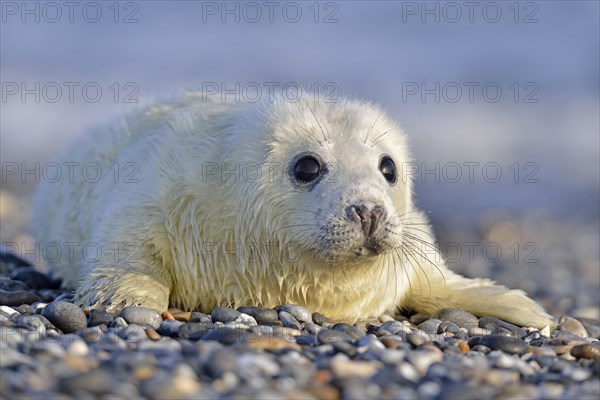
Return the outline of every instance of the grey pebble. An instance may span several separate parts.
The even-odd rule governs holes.
[[[205,334],[216,328],[213,323],[193,323],[189,322],[182,325],[178,329],[178,334],[183,338],[191,340],[198,340],[203,338]],[[165,325],[165,329],[168,326],[174,327],[173,323],[169,323]],[[159,326],[160,334],[163,327],[162,323],[160,328]],[[169,320],[163,321],[163,324],[168,321]],[[180,322],[179,320],[175,322]]]
[[[301,325],[295,317],[289,313],[285,311],[279,311],[278,315],[284,326],[287,327],[296,329],[301,330]]]
[[[417,323],[417,328],[422,330],[426,332],[427,333],[434,333],[432,334],[438,333],[438,327],[442,322],[441,320],[432,318],[425,321],[423,321],[418,324]],[[419,315],[423,315],[421,314],[416,314]]]
[[[87,317],[87,323],[88,327],[91,327],[101,325],[105,325],[108,327],[113,322],[114,318],[112,314],[103,310],[93,309],[89,311]]]
[[[111,328],[116,328],[128,326],[128,324],[126,320],[122,317],[120,316],[116,316],[110,325]]]
[[[446,332],[455,334],[458,333],[462,333],[461,329],[458,325],[453,322],[449,321],[444,321],[438,325],[437,332],[435,333],[441,334]]]
[[[240,312],[228,307],[217,307],[211,311],[212,322],[220,322],[224,323],[236,321],[240,316]]]
[[[402,333],[406,334],[411,332],[410,328],[407,327],[404,323],[397,321],[388,321],[384,323],[379,327],[378,331],[386,331],[394,335],[396,335]]]
[[[490,347],[478,344],[472,347],[471,348],[472,351],[480,352],[481,353],[486,354],[492,351]]]
[[[116,331],[119,336],[120,337],[127,342],[139,342],[144,341],[149,339],[145,331],[143,326],[135,324],[133,324],[126,327],[116,328]]]
[[[233,322],[238,322],[248,326],[255,326],[257,325],[257,321],[253,317],[249,315],[244,313],[240,313],[240,316]],[[229,324],[231,323],[225,323],[227,324],[225,325]]]
[[[31,289],[23,282],[11,279],[8,277],[0,277],[0,290],[4,290],[10,292],[21,290],[24,291],[28,291]]]
[[[221,328],[219,329],[214,329],[206,333],[202,338],[202,340],[209,341],[217,341],[223,344],[228,345],[244,341],[251,335],[246,329],[234,328]]]
[[[135,306],[129,306],[131,307],[126,307],[121,310],[118,316],[122,318],[129,324],[148,325],[155,329],[159,327],[162,322],[162,319],[160,313],[152,308]]]
[[[17,312],[18,312],[21,314],[35,314],[36,312],[35,308],[30,305],[26,304],[23,304],[15,308]]]
[[[74,297],[74,293],[72,292],[65,292],[54,299],[55,302],[59,301],[63,301],[72,302]]]
[[[342,341],[353,342],[353,337],[347,333],[340,331],[325,328],[318,332],[318,339],[321,344],[331,344]]]
[[[91,343],[96,342],[100,340],[104,332],[100,326],[96,326],[94,327],[90,327],[83,330],[79,332],[78,333],[86,343]]]
[[[333,345],[334,351],[337,353],[343,353],[349,356],[350,357],[352,357],[356,355],[358,351],[356,347],[351,343],[347,341],[338,341],[332,343]]]
[[[425,334],[422,330],[420,335],[418,332],[416,332],[410,333],[406,335],[406,341],[412,345],[416,347],[419,346],[424,343],[430,341],[427,334]]]
[[[31,304],[40,301],[40,298],[33,293],[29,291],[21,290],[12,291],[8,291],[0,289],[0,305],[13,306],[18,306],[24,304]]]
[[[443,321],[450,321],[454,323],[460,327],[468,330],[475,327],[478,327],[478,319],[473,315],[467,312],[462,310],[449,308],[445,308],[437,312],[434,316],[436,318]]]
[[[471,338],[468,343],[471,348],[477,345],[481,345],[486,346],[493,350],[501,350],[509,354],[516,354],[520,355],[526,353],[528,346],[523,340],[515,337],[498,335],[489,335],[487,336]]]
[[[196,322],[205,323],[212,323],[212,319],[210,315],[205,314],[201,312],[191,312],[190,318],[188,322],[192,322],[192,323]]]
[[[237,368],[237,358],[235,352],[228,348],[223,348],[217,350],[213,352],[206,363],[204,367],[206,372],[208,376],[212,378],[217,379],[221,378],[224,374],[228,372],[233,371]]]
[[[236,311],[247,314],[251,316],[259,323],[274,323],[278,322],[278,312],[274,309],[262,307],[239,307]]]
[[[276,308],[278,312],[284,311],[290,314],[300,322],[306,323],[307,322],[313,322],[312,314],[305,308],[299,305],[291,304],[285,304]]]
[[[319,341],[316,335],[311,335],[303,334],[301,335],[296,337],[295,339],[297,344],[302,345],[304,345],[315,346],[319,344]]]
[[[312,319],[315,324],[322,326],[327,323],[331,324],[332,322],[333,324],[333,320],[319,313],[316,312],[312,314]]]
[[[46,325],[42,319],[40,315],[18,315],[14,320],[15,326],[21,328],[27,329],[29,331],[33,331],[37,332],[41,335],[46,335]]]
[[[339,324],[335,324],[332,328],[333,330],[340,331],[346,333],[352,337],[354,339],[359,339],[365,336],[366,335],[366,331],[362,328],[344,323],[337,323]]]
[[[65,392],[79,397],[86,393],[88,394],[97,395],[109,393],[114,386],[114,382],[112,378],[111,373],[103,369],[97,369],[89,372],[66,378],[60,383],[61,389]]]
[[[418,313],[413,315],[409,318],[409,322],[416,326],[425,322],[431,320],[435,321],[435,319],[431,319],[428,315]]]
[[[56,289],[60,287],[60,282],[52,280],[46,275],[38,271],[33,267],[19,267],[14,270],[11,274],[11,278],[14,280],[23,282],[31,289],[37,290],[40,289]]]
[[[508,333],[513,336],[516,336],[520,338],[523,338],[527,336],[527,331],[524,329],[515,325],[501,320],[493,317],[481,317],[477,325],[481,328],[490,330],[494,334],[500,334],[504,331]]]
[[[157,329],[157,333],[158,333],[162,336],[176,337],[180,334],[181,328],[185,325],[191,325],[195,323],[185,323],[181,321],[173,320],[164,320],[161,324]]]
[[[140,340],[137,345],[137,349],[141,351],[146,351],[151,353],[157,357],[168,357],[173,358],[173,355],[177,355],[181,352],[182,348],[182,344],[179,342],[171,338],[163,338],[159,341],[147,340]]]
[[[57,302],[49,303],[42,311],[42,315],[48,319],[52,324],[65,333],[72,333],[87,327],[87,318],[83,311],[76,304],[65,302]]]
[[[324,327],[318,325],[315,323],[306,323],[304,327],[308,333],[315,335]]]

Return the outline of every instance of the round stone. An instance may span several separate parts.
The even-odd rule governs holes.
[[[460,332],[462,332],[459,326],[453,322],[449,321],[447,321],[439,324],[437,329],[437,333],[439,334],[446,333],[446,332],[456,334]]]
[[[417,325],[417,328],[426,332],[426,333],[430,333],[434,334],[438,332],[438,327],[442,322],[441,320],[437,319],[429,319],[427,320],[422,322]]]
[[[481,328],[490,330],[494,334],[501,334],[505,333],[522,338],[527,337],[527,331],[524,329],[512,324],[493,317],[486,317],[481,318],[478,323],[478,326]]]
[[[291,304],[285,304],[276,308],[278,312],[284,311],[290,314],[300,322],[306,323],[307,322],[314,322],[311,313],[305,308],[299,305]]]
[[[322,329],[318,334],[318,339],[321,344],[331,344],[342,341],[353,342],[353,337],[346,333],[338,330],[328,329]]]
[[[274,323],[278,322],[278,314],[276,310],[270,308],[258,307],[239,307],[236,311],[252,316],[257,322],[262,324],[269,323]]]
[[[221,378],[225,373],[233,371],[237,368],[238,362],[236,355],[236,353],[228,348],[222,348],[212,353],[207,362],[205,366],[205,370],[208,376],[215,379]]]
[[[46,333],[46,327],[43,320],[42,320],[40,315],[18,315],[14,320],[15,326],[26,329],[29,331],[35,331],[43,335]]]
[[[588,343],[590,344],[584,344],[575,346],[571,349],[570,354],[577,358],[593,359],[595,360],[600,359],[600,345],[594,344]]]
[[[8,291],[0,289],[0,305],[13,306],[19,306],[23,304],[32,304],[40,301],[40,298],[33,293],[29,291],[24,290]]]
[[[252,336],[252,334],[248,333],[246,329],[234,328],[221,328],[219,329],[213,329],[207,333],[202,337],[202,340],[209,341],[217,341],[223,344],[229,345],[244,341],[249,337],[247,336]]]
[[[354,339],[359,339],[365,336],[367,332],[363,329],[356,326],[351,325],[344,323],[339,323],[334,325],[332,329],[338,331],[344,332],[351,336]]]
[[[522,340],[515,337],[498,335],[489,335],[487,336],[471,338],[468,343],[469,347],[473,348],[478,345],[486,346],[493,350],[500,350],[510,354],[515,354],[522,355],[527,351],[528,345]]]
[[[189,321],[188,322],[212,323],[212,319],[211,316],[200,312],[191,312]]]
[[[12,271],[11,278],[17,281],[20,281],[24,283],[30,288],[35,290],[42,289],[56,289],[60,287],[60,283],[51,279],[46,275],[36,270],[32,267],[20,267]]]
[[[173,320],[164,320],[161,324],[157,331],[160,335],[165,336],[175,337],[179,335],[181,329],[183,325],[188,325],[181,321]]]
[[[202,339],[204,335],[214,329],[216,327],[211,323],[186,323],[178,328],[178,333],[180,337],[191,340],[197,340]],[[163,328],[167,329],[167,325],[163,326],[161,325],[159,332],[163,333]],[[175,328],[172,325],[171,328]]]
[[[327,317],[319,313],[313,313],[312,316],[312,318],[315,324],[322,326],[324,326],[324,324],[333,324],[334,321]]]
[[[217,307],[211,311],[212,322],[220,322],[224,323],[236,321],[240,316],[240,312],[228,307]]]
[[[89,327],[97,326],[102,325],[110,326],[110,325],[114,319],[114,317],[112,314],[102,310],[93,309],[89,311],[87,316],[88,326]]]
[[[574,318],[567,316],[563,315],[558,320],[559,324],[558,329],[567,331],[572,333],[578,336],[583,338],[587,338],[588,334],[585,328],[581,322]]]
[[[279,318],[282,322],[285,327],[288,327],[300,330],[301,326],[299,322],[289,313],[285,311],[280,311],[279,314]]]
[[[449,321],[454,323],[460,327],[468,330],[478,326],[478,319],[473,315],[467,312],[462,310],[449,308],[446,308],[441,310],[436,313],[435,318],[444,321]]]
[[[10,292],[14,291],[21,290],[27,291],[30,290],[29,286],[23,282],[15,280],[13,280],[7,277],[3,276],[1,277],[0,278],[0,290],[4,290]]]
[[[239,322],[248,326],[255,326],[258,324],[255,318],[249,315],[244,313],[240,313],[239,317],[233,322]]]
[[[123,308],[119,314],[128,324],[148,325],[155,329],[159,327],[162,322],[161,315],[156,310],[146,307],[131,306]]]
[[[87,318],[83,311],[76,305],[71,302],[57,302],[49,303],[42,311],[42,315],[47,318],[50,322],[64,333],[72,333],[87,327]]]

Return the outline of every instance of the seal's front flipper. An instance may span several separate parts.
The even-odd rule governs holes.
[[[99,268],[90,273],[81,283],[77,289],[74,299],[75,303],[83,307],[104,309],[115,315],[119,313],[122,308],[129,306],[141,306],[151,308],[160,312],[168,310],[169,300],[169,289],[157,280],[146,274],[125,271],[121,268]]]
[[[408,294],[403,306],[419,312],[431,315],[443,308],[455,308],[467,311],[479,317],[486,316],[491,316],[522,326],[541,329],[546,326],[555,327],[553,319],[539,304],[527,297],[525,293],[519,290],[511,290],[492,281],[485,279],[471,279],[463,277],[444,268],[443,275],[439,272],[429,275],[429,280],[426,284],[418,285],[418,289]]]

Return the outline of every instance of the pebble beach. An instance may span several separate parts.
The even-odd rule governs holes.
[[[478,318],[462,310],[444,309],[432,317],[423,315],[383,315],[374,320],[350,324],[333,322],[326,316],[298,305],[286,304],[273,309],[257,307],[216,308],[209,314],[172,310],[162,313],[143,307],[126,307],[117,316],[98,310],[82,309],[71,302],[72,294],[60,289],[60,283],[13,255],[2,253],[0,273],[0,397],[4,399],[66,399],[85,398],[222,399],[476,399],[497,398],[568,399],[596,399],[600,397],[600,321],[592,318],[557,316],[557,329],[520,327],[491,317]]]

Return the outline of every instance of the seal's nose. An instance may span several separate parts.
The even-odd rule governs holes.
[[[357,222],[360,222],[365,237],[370,237],[378,228],[380,223],[383,219],[385,214],[385,208],[380,205],[376,205],[370,208],[364,205],[352,205],[347,208],[347,213],[350,219]]]

